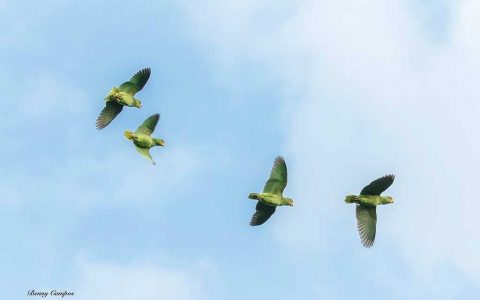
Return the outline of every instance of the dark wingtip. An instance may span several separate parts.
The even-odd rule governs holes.
[[[99,116],[96,121],[95,125],[97,130],[100,130],[104,128],[111,123],[109,122],[104,122],[106,121],[102,119],[101,116]]]
[[[249,224],[251,226],[257,226],[262,225],[253,221],[255,220],[251,220]]]
[[[97,121],[95,125],[97,130],[100,130],[106,127],[108,124],[100,123],[102,122]]]
[[[363,248],[364,247],[368,249],[372,247],[373,246],[373,242],[369,243],[367,242],[363,244]]]
[[[148,74],[149,77],[151,73],[151,69],[148,67],[146,67],[142,69],[137,73],[143,73]]]
[[[279,156],[276,157],[274,161],[274,166],[278,166],[282,164],[286,164],[284,157],[279,155]]]

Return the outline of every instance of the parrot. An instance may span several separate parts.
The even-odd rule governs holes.
[[[106,127],[122,110],[124,106],[141,108],[142,106],[141,101],[133,96],[143,88],[149,79],[151,71],[150,68],[144,68],[136,73],[129,81],[125,82],[118,87],[113,87],[105,99],[106,105],[96,120],[96,128],[100,130]]]
[[[359,196],[355,195],[347,195],[345,201],[347,203],[356,203],[356,211],[357,227],[361,241],[364,247],[369,248],[373,246],[376,233],[376,225],[377,221],[376,206],[394,203],[394,199],[390,196],[381,196],[380,194],[392,185],[395,177],[394,175],[387,175],[373,181],[362,189]]]
[[[250,193],[248,197],[249,199],[258,200],[256,207],[256,211],[252,217],[250,223],[251,226],[256,226],[261,225],[267,221],[275,211],[277,206],[293,206],[294,202],[292,199],[284,197],[282,194],[287,184],[287,167],[284,158],[278,155],[275,160],[268,180],[265,185],[262,193]]]
[[[136,149],[140,154],[148,159],[152,164],[156,164],[149,152],[150,148],[156,146],[160,146],[164,147],[165,143],[163,139],[153,138],[152,139],[151,135],[155,129],[160,116],[159,114],[154,114],[148,118],[139,126],[135,132],[128,131],[127,129],[124,133],[125,138],[132,141]]]

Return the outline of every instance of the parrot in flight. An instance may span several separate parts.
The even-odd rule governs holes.
[[[278,155],[275,160],[268,180],[265,185],[262,193],[252,193],[247,197],[250,199],[258,200],[256,207],[256,211],[252,217],[250,224],[252,226],[257,226],[266,222],[275,211],[277,206],[293,206],[294,202],[292,199],[284,197],[282,194],[287,184],[287,167],[284,158]]]
[[[387,175],[373,181],[362,189],[359,196],[355,195],[347,195],[345,201],[347,203],[356,203],[356,211],[357,227],[361,241],[364,247],[369,248],[373,245],[375,239],[377,218],[376,207],[379,205],[394,203],[394,199],[390,196],[381,196],[380,194],[393,184],[395,176],[393,175]]]
[[[122,110],[124,106],[141,108],[142,106],[141,101],[133,96],[143,88],[150,77],[151,68],[144,68],[136,73],[129,81],[125,82],[118,87],[113,87],[105,99],[106,105],[104,109],[101,112],[96,121],[96,128],[100,130],[104,128],[113,121],[113,120]]]
[[[154,114],[148,118],[139,126],[135,132],[132,132],[128,130],[124,131],[124,135],[127,139],[132,141],[137,151],[155,165],[156,164],[149,152],[150,148],[157,146],[165,146],[164,139],[152,138],[151,135],[154,131],[159,119],[160,115],[158,114]]]

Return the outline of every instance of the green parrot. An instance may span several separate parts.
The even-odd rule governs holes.
[[[143,156],[145,157],[155,165],[156,164],[149,152],[150,148],[157,146],[165,146],[165,143],[163,139],[153,138],[151,136],[156,126],[159,119],[159,114],[154,114],[145,120],[137,129],[134,133],[128,130],[123,133],[125,137],[133,142],[137,151]]]
[[[287,167],[284,158],[278,155],[275,160],[268,180],[265,185],[262,193],[252,193],[247,197],[258,201],[256,207],[256,211],[252,217],[250,224],[252,226],[257,226],[266,222],[275,211],[277,206],[293,206],[294,202],[291,198],[284,198],[282,194],[287,184]]]
[[[356,212],[357,226],[361,241],[364,247],[369,248],[373,245],[375,239],[377,218],[376,211],[376,206],[379,205],[394,203],[394,199],[389,196],[381,196],[379,195],[392,185],[395,177],[394,175],[387,175],[385,176],[373,181],[362,189],[359,196],[353,195],[348,195],[344,201],[348,203],[356,203]]]
[[[136,73],[129,81],[125,82],[118,87],[113,87],[105,99],[106,103],[105,108],[101,112],[96,121],[96,128],[99,130],[105,128],[122,110],[124,106],[142,108],[141,101],[133,96],[138,92],[143,89],[150,76],[151,68],[144,68]]]

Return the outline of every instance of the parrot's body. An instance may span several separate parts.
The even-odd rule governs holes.
[[[136,73],[129,81],[125,82],[118,87],[113,87],[105,98],[105,108],[101,112],[96,121],[96,128],[100,130],[106,127],[122,110],[124,106],[141,108],[142,106],[140,100],[134,97],[136,93],[143,89],[150,76],[150,68],[145,68]]]
[[[354,196],[356,195],[349,195],[348,197],[347,195],[345,202],[350,203],[354,203],[368,207],[375,207],[378,205],[382,205],[391,203],[390,200],[391,197],[376,196],[366,195]]]
[[[135,107],[140,108],[141,106],[141,101],[130,94],[123,91],[119,88],[113,87],[105,99],[106,102],[115,102],[122,105],[122,106]]]
[[[136,138],[131,140],[133,141],[133,142],[137,147],[149,149],[155,146],[163,146],[164,144],[163,140],[155,138],[153,138],[147,135],[143,134],[135,134]],[[128,139],[127,135],[128,136],[130,136],[131,135],[127,133],[125,134]]]
[[[356,210],[357,226],[362,244],[363,246],[368,248],[373,246],[376,234],[376,226],[377,220],[376,207],[379,205],[389,204],[394,202],[393,198],[389,196],[380,196],[380,194],[386,190],[394,181],[394,175],[387,175],[371,182],[370,184],[364,187],[358,196],[354,195],[347,195],[345,201],[347,203],[356,203]]]
[[[251,193],[249,196],[250,199],[255,199],[266,205],[275,206],[284,206],[289,205],[290,201],[289,202],[289,198],[285,198],[281,195],[274,194],[270,193]]]
[[[137,151],[146,158],[154,164],[156,163],[151,156],[149,151],[151,147],[160,146],[164,146],[165,144],[164,140],[156,138],[152,138],[151,135],[155,129],[159,119],[159,114],[155,114],[146,119],[137,129],[135,132],[133,132],[126,130],[124,134],[125,137],[133,142]]]
[[[275,211],[277,206],[293,206],[293,200],[289,198],[283,197],[283,192],[287,184],[287,169],[286,164],[283,158],[279,156],[275,159],[270,176],[265,185],[262,193],[250,193],[248,198],[258,200],[256,207],[256,211],[252,217],[250,224],[252,226],[257,226],[266,222]]]

